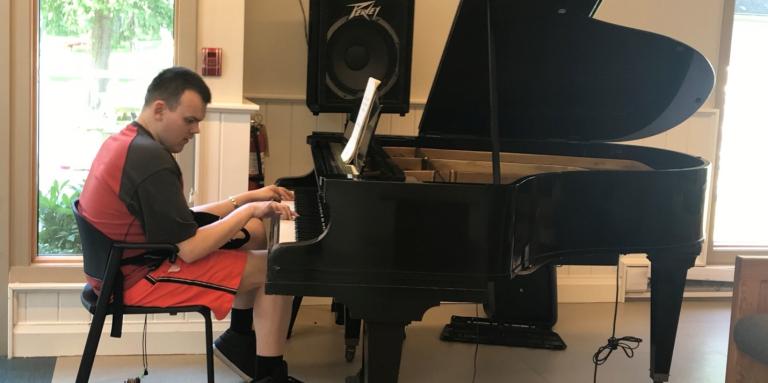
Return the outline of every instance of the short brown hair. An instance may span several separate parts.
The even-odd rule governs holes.
[[[161,100],[165,102],[169,109],[174,110],[177,106],[182,95],[187,90],[191,90],[199,94],[205,104],[211,103],[211,96],[210,89],[200,75],[190,69],[183,67],[172,67],[163,70],[154,78],[148,87],[145,97],[144,105],[145,107],[157,100]]]

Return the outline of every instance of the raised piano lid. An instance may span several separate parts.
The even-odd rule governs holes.
[[[699,109],[710,93],[714,82],[712,67],[705,57],[694,49],[669,37],[603,22],[591,17],[599,4],[599,0],[530,0],[524,1],[490,0],[493,37],[495,41],[499,126],[501,140],[548,140],[588,142],[633,140],[654,135],[675,127]],[[464,0],[460,4],[419,128],[420,136],[462,137],[490,141],[488,43],[486,1]]]

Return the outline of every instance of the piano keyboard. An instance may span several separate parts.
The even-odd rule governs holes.
[[[317,195],[317,189],[313,188],[294,188],[295,201],[282,201],[299,215],[295,220],[291,220],[281,219],[279,223],[279,238],[278,243],[294,242],[307,240],[319,237],[325,229],[325,221],[320,211]]]

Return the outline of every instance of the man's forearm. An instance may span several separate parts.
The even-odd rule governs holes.
[[[179,248],[179,257],[186,262],[193,262],[218,249],[236,235],[239,231],[252,217],[252,207],[248,206],[243,206],[233,211],[230,207],[230,213],[226,214],[219,214],[224,217],[215,223],[198,228],[194,236],[177,244]],[[214,214],[218,214],[213,210],[204,210]],[[217,203],[207,205],[216,205]]]
[[[225,217],[239,207],[247,203],[256,201],[246,192],[229,197],[226,199],[198,206],[192,207],[192,210],[196,212],[207,212],[221,217]]]
[[[226,199],[192,208],[193,211],[203,211],[223,217],[229,214],[235,209],[248,203],[260,201],[278,201],[293,200],[294,196],[293,192],[287,189],[273,185],[270,185],[259,189],[251,190],[235,195],[231,196]]]

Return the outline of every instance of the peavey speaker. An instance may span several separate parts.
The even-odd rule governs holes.
[[[310,0],[307,90],[307,105],[314,114],[325,112],[354,112],[358,107],[369,76],[382,80],[378,89],[383,112],[405,114],[409,109],[410,84],[414,7],[414,0],[386,0],[366,1],[344,0]]]

